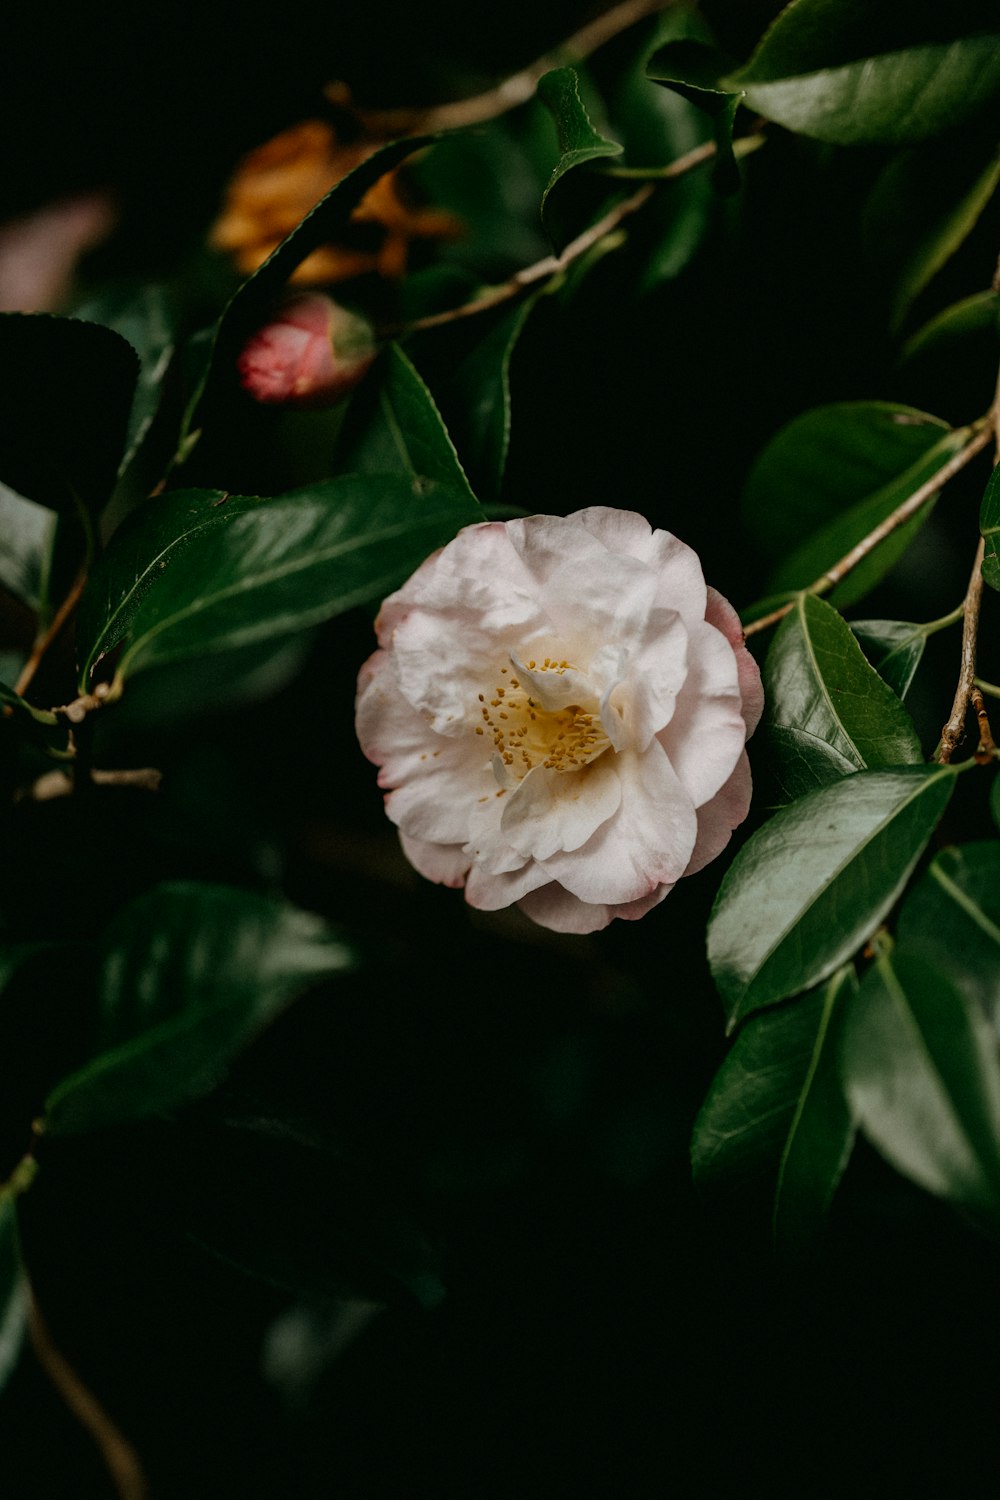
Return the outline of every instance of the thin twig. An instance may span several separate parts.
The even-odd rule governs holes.
[[[805,589],[805,593],[823,595],[837,585],[878,545],[913,516],[958,473],[991,442],[993,435],[993,417],[988,416],[971,425],[969,441],[934,475],[909,496],[887,517],[826,572]],[[780,621],[795,606],[794,598],[778,608],[746,625],[743,634],[748,637]]]
[[[69,1409],[95,1441],[121,1500],[147,1500],[149,1489],[137,1453],[55,1344],[32,1292],[29,1302],[29,1332],[36,1357]]]
[[[941,739],[934,758],[941,763],[948,763],[963,735],[970,697],[975,683],[975,664],[977,635],[983,585],[982,570],[985,542],[981,536],[976,552],[975,559],[965,598],[960,674],[950,715],[942,730]],[[981,692],[978,699],[982,703]]]
[[[46,654],[74,612],[82,595],[86,581],[86,571],[81,569],[68,593],[45,631],[37,639],[15,685],[14,691],[20,696],[24,696]]]
[[[620,33],[647,17],[669,8],[674,0],[623,0],[523,69],[478,95],[438,105],[406,107],[387,110],[354,110],[366,133],[374,137],[385,138],[412,133],[453,129],[482,123],[498,117],[533,98],[539,80],[545,73],[571,59],[584,59]],[[341,90],[335,83],[330,90],[334,103],[341,100]]]

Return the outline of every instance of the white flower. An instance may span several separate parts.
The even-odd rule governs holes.
[[[596,506],[565,518],[544,516],[471,526],[423,564],[402,588],[385,601],[376,624],[380,646],[360,673],[356,723],[363,753],[379,767],[387,811],[415,868],[432,880],[464,889],[469,904],[490,911],[516,902],[534,921],[561,932],[586,933],[604,927],[614,917],[637,919],[661,901],[680,877],[700,869],[722,851],[749,808],[751,781],[744,745],[763,709],[760,679],[732,606],[706,584],[695,552],[634,513]]]

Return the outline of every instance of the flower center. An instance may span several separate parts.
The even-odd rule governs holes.
[[[510,778],[519,781],[538,765],[560,773],[578,770],[591,763],[611,745],[602,725],[596,696],[588,703],[569,703],[558,708],[545,708],[540,698],[528,689],[510,669],[503,667],[498,670],[501,680],[490,691],[478,694],[482,723],[476,727],[476,735],[492,738],[494,761],[499,780]],[[542,664],[532,661],[527,664],[533,675],[550,672],[560,676],[573,669],[570,663],[546,658]]]

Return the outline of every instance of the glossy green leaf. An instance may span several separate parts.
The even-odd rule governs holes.
[[[768,554],[782,559],[769,581],[769,593],[788,592],[810,586],[954,456],[969,439],[970,428],[950,429],[938,419],[908,407],[878,402],[836,404],[807,412],[782,429],[763,450],[748,477],[743,500],[744,520]],[[830,600],[840,608],[864,596],[898,560],[930,513],[930,502],[914,518],[891,533],[831,592]]]
[[[1000,467],[994,467],[987,484],[980,511],[980,527],[985,543],[982,573],[985,582],[994,589],[1000,590],[1000,554],[997,549],[1000,536]]]
[[[580,93],[580,75],[573,67],[563,67],[547,72],[538,82],[538,98],[554,118],[558,139],[559,156],[542,195],[541,210],[543,223],[557,251],[561,251],[581,225],[568,216],[563,203],[564,191],[555,191],[577,167],[596,161],[607,160],[621,155],[623,149],[620,143],[608,139],[595,129]]]
[[[850,627],[875,670],[901,700],[905,698],[925,649],[928,632],[923,625],[889,620],[851,621]]]
[[[174,353],[176,333],[176,307],[166,287],[156,283],[137,286],[113,286],[90,299],[77,310],[77,317],[108,327],[125,339],[140,357],[139,374],[128,420],[125,447],[119,465],[119,473],[123,472],[136,456],[157,414],[164,381]]]
[[[435,136],[415,136],[385,144],[337,182],[261,265],[236,291],[217,322],[207,358],[203,340],[196,351],[195,367],[202,366],[192,388],[181,439],[182,451],[192,435],[202,399],[216,372],[227,379],[242,340],[266,316],[288,282],[295,268],[321,245],[335,241],[365,194],[384,175],[398,166],[408,156],[434,141]]]
[[[697,1119],[692,1140],[692,1164],[696,1182],[703,1192],[728,1196],[739,1193],[749,1179],[759,1182],[770,1197],[775,1244],[791,1251],[809,1242],[820,1228],[850,1153],[855,1130],[841,1088],[837,1058],[842,1014],[857,982],[849,965],[832,976],[825,985],[787,1006],[777,1007],[752,1018],[740,1032],[715,1079]]]
[[[475,343],[452,366],[444,379],[437,382],[436,390],[462,462],[478,494],[495,497],[499,494],[509,446],[511,416],[510,365],[516,343],[538,299],[536,295],[481,320],[485,325]]]
[[[932,765],[889,771],[862,771],[815,790],[781,810],[743,846],[723,880],[708,928],[709,963],[725,1004],[730,1030],[752,1012],[817,984],[852,956],[876,929],[898,897],[951,797],[956,771],[951,765]]]
[[[745,89],[748,106],[791,130],[839,144],[902,143],[921,140],[950,129],[983,109],[1000,92],[1000,56],[995,15],[982,5],[953,7],[892,3],[876,7],[857,0],[793,0],[774,21],[747,65],[725,80],[729,87]]]
[[[940,350],[944,347],[984,331],[990,332],[995,342],[1000,339],[1000,293],[990,291],[975,294],[949,306],[933,317],[907,340],[901,352],[901,360],[908,360]]]
[[[24,1342],[27,1320],[28,1298],[27,1289],[20,1262],[15,1201],[10,1193],[0,1189],[0,1392],[6,1384],[17,1364]]]
[[[151,667],[172,662],[199,662],[206,654],[231,651],[261,643],[262,648],[361,603],[382,598],[464,525],[482,518],[470,495],[419,479],[411,481],[399,475],[348,475],[274,499],[224,498],[207,491],[182,491],[148,502],[113,539],[91,583],[81,621],[82,684],[86,682],[104,654],[125,642],[116,673],[117,685]]]
[[[172,1111],[216,1086],[233,1057],[308,985],[353,966],[352,954],[316,916],[249,891],[192,882],[161,886],[140,897],[122,912],[105,935],[98,984],[99,1025],[90,1061],[55,1087],[45,1104],[45,1129],[52,1134],[73,1134]]]
[[[866,660],[849,627],[832,607],[818,597],[803,594],[779,627],[766,658],[763,675],[766,703],[764,730],[774,756],[776,777],[788,800],[854,771],[919,763],[922,759],[919,741],[911,719],[897,696]]]
[[[845,1021],[842,1055],[843,1082],[858,1125],[891,1165],[926,1189],[1000,1226],[1000,1054],[996,1033],[980,1009],[965,999],[947,968],[935,968],[923,954],[915,954],[901,941],[893,952],[881,952],[863,980]]]
[[[39,314],[0,313],[0,367],[4,372],[0,404],[0,480],[19,494],[55,510],[72,510],[78,506],[94,511],[106,502],[117,478],[138,371],[138,359],[129,345],[110,329],[72,319]]]
[[[327,1128],[308,1122],[228,1108],[221,1122],[198,1122],[196,1170],[184,1211],[184,1230],[197,1244],[246,1273],[304,1297],[364,1296],[375,1300],[433,1306],[444,1296],[436,1255],[399,1200],[399,1187],[378,1164],[350,1149]]]
[[[51,510],[24,498],[0,482],[0,585],[32,608],[37,607],[41,598],[46,555],[51,541],[54,519]]]
[[[915,298],[967,238],[1000,181],[1000,151],[984,149],[980,142],[965,135],[939,142],[926,142],[895,155],[883,169],[865,206],[861,227],[869,261],[876,275],[891,288],[891,324],[898,328]]]
[[[667,43],[652,56],[647,65],[647,77],[672,90],[704,112],[712,122],[717,151],[714,175],[717,188],[722,191],[735,191],[740,184],[732,142],[735,116],[743,97],[743,90],[726,88],[720,81],[731,67],[731,61],[711,45],[697,40],[681,39]]]
[[[455,447],[429,389],[402,348],[391,343],[380,356],[379,362],[352,399],[337,441],[335,464],[338,472],[373,474],[397,474],[415,482],[419,476],[473,495]]]
[[[937,969],[943,970],[968,1000],[978,1006],[1000,1032],[1000,840],[990,840],[946,848],[939,853],[903,905],[897,928],[900,950],[915,958],[923,957]]]

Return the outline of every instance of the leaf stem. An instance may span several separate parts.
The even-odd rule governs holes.
[[[598,175],[619,179],[643,180],[651,182],[674,179],[718,154],[716,141],[708,141],[696,147],[663,167],[647,168],[594,164],[593,171]],[[739,160],[753,153],[766,143],[767,138],[761,128],[753,133],[732,141],[733,155]]]
[[[46,654],[75,611],[83,592],[87,576],[86,568],[81,568],[71,588],[45,630],[36,640],[15,685],[14,690],[19,696],[24,696]]]
[[[974,458],[989,445],[993,438],[994,423],[992,412],[969,425],[969,439],[940,470],[903,501],[898,507],[802,593],[824,595],[837,585],[878,545],[913,516]],[[780,621],[794,607],[798,596],[743,628],[746,638]],[[962,610],[968,620],[968,594]]]
[[[570,60],[582,60],[619,34],[647,17],[669,8],[675,0],[622,0],[524,68],[480,94],[438,105],[405,107],[388,110],[353,110],[367,134],[386,139],[403,134],[456,129],[492,120],[529,101],[535,94],[538,82],[544,74]],[[343,85],[335,84],[327,91],[334,103],[343,103]]]
[[[964,617],[964,600],[956,608],[947,614],[935,620],[925,623],[921,628],[923,635],[929,636],[956,623]]]
[[[980,537],[963,607],[964,617],[960,671],[951,712],[943,728],[934,759],[943,764],[948,763],[963,734],[969,703],[975,684],[975,664],[977,636],[983,586],[982,569],[985,541]],[[992,738],[987,720],[985,729],[991,746]],[[978,703],[982,704],[982,695],[980,691]]]

